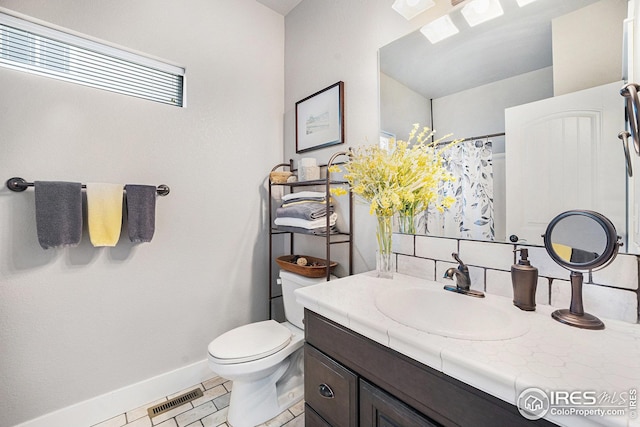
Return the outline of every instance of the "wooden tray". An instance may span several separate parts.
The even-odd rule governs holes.
[[[276,258],[276,262],[282,269],[311,278],[317,278],[326,277],[327,271],[327,264],[325,259],[318,258],[304,255],[286,255]],[[307,258],[308,264],[309,265],[303,266],[291,261],[301,257]],[[337,266],[337,262],[331,261],[329,265],[330,270]]]

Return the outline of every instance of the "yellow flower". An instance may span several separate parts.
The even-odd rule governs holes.
[[[348,194],[348,191],[342,187],[333,187],[330,189],[330,193],[335,196],[340,196]]]
[[[398,140],[391,142],[388,150],[375,145],[361,146],[351,150],[350,159],[345,166],[346,173],[343,178],[351,184],[352,192],[369,203],[371,214],[389,216],[397,212],[418,212],[426,209],[429,204],[433,204],[437,209],[444,209],[451,206],[455,200],[451,197],[442,197],[439,192],[443,182],[455,180],[444,168],[443,152],[459,140],[439,148],[439,143],[449,135],[432,142],[433,132],[426,127],[420,129],[420,124],[414,124],[407,141]]]

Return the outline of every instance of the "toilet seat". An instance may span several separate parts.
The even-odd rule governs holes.
[[[242,326],[229,331],[221,335],[209,344],[208,349],[209,354],[218,364],[233,364],[247,362],[263,358],[275,353],[287,346],[291,340],[292,334],[290,329],[273,320],[266,320],[268,321],[256,322]]]

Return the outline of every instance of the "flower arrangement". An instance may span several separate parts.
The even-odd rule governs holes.
[[[425,126],[419,133],[420,125],[414,124],[407,141],[399,140],[391,143],[388,149],[375,145],[357,147],[351,151],[349,162],[345,165],[346,173],[344,177],[351,185],[354,193],[370,204],[370,214],[381,216],[388,216],[411,209],[416,212],[426,209],[429,204],[433,204],[441,211],[455,203],[454,197],[442,197],[439,193],[442,183],[456,180],[447,171],[443,164],[443,152],[459,140],[438,148],[439,144],[446,136],[433,142],[427,141],[435,134]],[[344,190],[336,187],[333,195],[340,195]],[[339,170],[334,167],[333,171]]]
[[[425,210],[430,204],[442,211],[454,203],[455,199],[449,196],[443,197],[440,190],[444,182],[456,180],[444,167],[443,153],[458,140],[439,148],[439,143],[449,135],[431,142],[434,132],[426,127],[420,128],[420,124],[414,124],[407,141],[400,140],[392,142],[388,149],[375,145],[357,147],[350,152],[350,159],[345,166],[346,173],[343,177],[351,184],[353,193],[369,203],[369,212],[376,215],[379,221],[378,236],[379,251],[383,253],[391,253],[391,218],[395,213],[410,214],[413,222],[413,214]],[[338,196],[344,190],[337,187],[333,194]],[[380,224],[383,217],[386,224]]]

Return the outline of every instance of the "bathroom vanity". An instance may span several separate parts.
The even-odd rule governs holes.
[[[558,323],[551,318],[551,307],[541,307],[535,312],[524,312],[513,306],[511,299],[487,295],[488,302],[509,311],[527,326],[510,339],[493,339],[489,334],[473,339],[452,338],[410,327],[388,317],[379,310],[377,296],[389,297],[396,288],[399,292],[421,288],[434,292],[442,291],[442,284],[399,274],[393,280],[376,278],[374,273],[364,273],[296,291],[298,301],[305,306],[305,390],[307,426],[368,426],[377,425],[418,426],[517,426],[521,425],[610,426],[635,426],[633,419],[629,418],[629,401],[608,402],[627,409],[626,415],[595,417],[547,414],[542,419],[531,421],[521,415],[515,405],[521,391],[534,387],[549,391],[588,391],[628,396],[640,383],[640,333],[637,325],[608,320],[604,331],[583,330]],[[452,294],[463,304],[467,296]],[[472,312],[468,320],[473,323]]]
[[[453,426],[457,425],[490,426],[553,425],[545,420],[538,420],[534,423],[523,418],[514,406],[441,373],[312,312],[307,310],[305,314],[305,331],[307,343],[305,347],[305,386],[307,426],[379,426],[383,420],[399,426]]]

